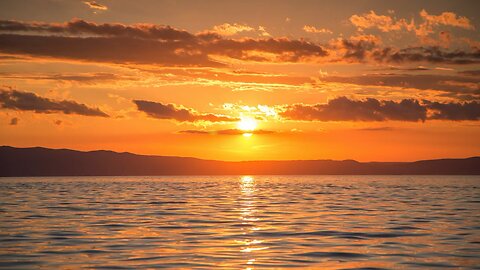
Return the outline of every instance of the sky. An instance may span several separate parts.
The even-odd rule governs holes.
[[[244,0],[240,1],[122,0],[2,0],[0,4],[0,145],[96,150],[100,149],[154,155],[183,156],[220,160],[354,159],[360,161],[401,161],[478,156],[480,152],[480,52],[480,1],[371,1]]]

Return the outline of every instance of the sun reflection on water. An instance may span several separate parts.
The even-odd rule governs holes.
[[[257,192],[255,180],[253,176],[242,176],[240,179],[240,188],[241,194],[239,202],[240,202],[240,216],[239,218],[245,227],[241,229],[245,238],[235,242],[242,244],[240,248],[240,253],[247,254],[245,258],[246,260],[247,269],[253,269],[256,258],[255,259],[256,252],[267,249],[269,248],[263,245],[264,241],[255,238],[252,234],[256,231],[260,230],[259,224],[262,220],[255,215],[258,213],[256,202],[256,192]]]

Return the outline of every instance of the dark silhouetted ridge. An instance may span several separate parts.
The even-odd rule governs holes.
[[[218,161],[184,157],[156,156],[138,155],[130,153],[120,153],[102,150],[86,152],[64,149],[51,149],[38,147],[30,148],[18,148],[6,146],[0,146],[0,176],[106,176],[139,175],[243,175],[247,174],[256,175],[319,175],[323,174],[338,175],[344,174],[359,175],[442,175],[480,175],[480,157],[474,157],[462,159],[448,159],[426,160],[411,162],[372,162],[364,163],[351,160],[336,161],[330,160],[302,160],[280,161],[254,161],[232,162]]]

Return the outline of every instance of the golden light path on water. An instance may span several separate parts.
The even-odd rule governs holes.
[[[254,196],[255,194],[255,180],[253,176],[242,176],[240,179],[240,190],[242,194],[241,201],[241,208],[240,217],[242,224],[251,226],[244,227],[243,235],[249,235],[250,233],[260,229],[259,227],[255,226],[257,221],[261,220],[254,215],[258,211],[256,208]],[[261,247],[257,246],[265,242],[263,240],[253,239],[246,239],[240,242],[245,246],[241,248],[240,252],[249,253],[246,263],[248,265],[252,265],[256,262],[255,256],[255,252],[261,250],[268,249],[268,247]],[[247,266],[246,270],[252,270],[253,268]]]

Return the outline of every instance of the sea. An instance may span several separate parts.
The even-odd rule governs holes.
[[[46,177],[0,178],[0,268],[5,269],[288,269],[480,269],[480,176],[254,176],[237,176]]]

